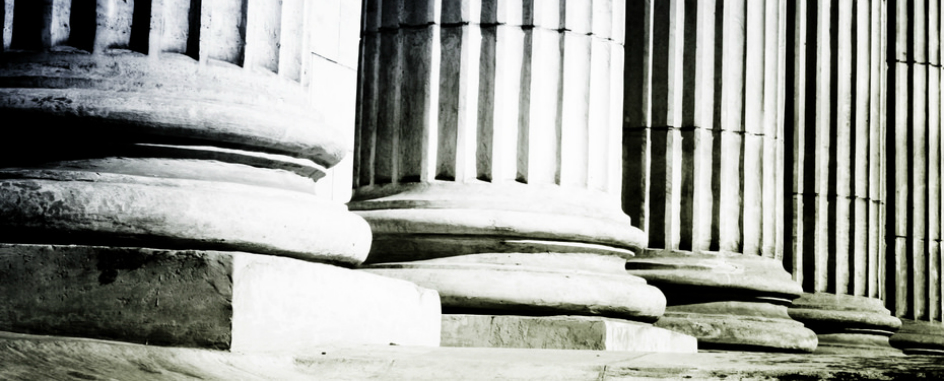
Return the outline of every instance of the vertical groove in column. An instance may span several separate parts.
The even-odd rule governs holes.
[[[563,37],[558,33],[541,28],[535,28],[530,30],[531,36],[531,60],[530,109],[528,113],[528,136],[529,140],[527,179],[529,184],[557,184],[560,180],[561,121],[559,113],[562,109],[560,95],[561,84],[560,77],[563,56],[561,46]]]
[[[588,150],[588,129],[590,69],[590,37],[570,32],[564,32],[563,42],[565,54],[563,62],[563,92],[562,109],[561,166],[560,185],[583,188],[587,186]]]
[[[854,139],[852,151],[853,175],[852,179],[853,195],[853,221],[850,269],[851,284],[846,293],[855,296],[865,296],[867,291],[869,247],[868,242],[870,227],[869,205],[871,201],[868,194],[871,135],[869,130],[870,98],[870,34],[871,22],[869,14],[870,8],[869,3],[860,1],[855,3],[855,46],[855,70],[852,76],[854,82]]]
[[[762,194],[763,172],[762,167],[765,132],[764,113],[765,95],[765,42],[766,22],[765,1],[747,1],[747,20],[744,77],[744,109],[743,160],[743,186],[741,198],[742,220],[742,251],[746,253],[756,253],[760,251],[760,241],[762,234]]]
[[[710,98],[705,98],[696,102],[699,82],[703,81],[698,75],[699,58],[698,33],[705,33],[699,21],[700,14],[699,3],[694,0],[685,0],[683,14],[679,23],[683,26],[682,41],[682,49],[680,61],[682,68],[680,75],[682,94],[679,126],[701,126],[701,128],[687,129],[680,130],[681,138],[681,156],[680,173],[681,184],[679,196],[679,223],[680,227],[679,238],[679,249],[686,250],[692,250],[695,245],[693,236],[696,230],[695,226],[701,223],[696,211],[696,197],[696,192],[703,192],[696,183],[695,167],[703,167],[702,158],[697,158],[695,142],[696,134],[700,135],[707,126],[696,124],[696,113],[702,113],[698,108],[700,103],[711,105]],[[711,2],[702,2],[709,6]],[[709,55],[708,60],[713,60]]]
[[[912,157],[913,153],[910,149],[912,131],[913,75],[913,67],[907,63],[911,58],[911,15],[907,0],[891,4],[898,6],[895,10],[896,42],[894,46],[896,59],[893,63],[896,86],[889,86],[889,90],[894,89],[894,108],[895,118],[892,133],[894,137],[894,170],[895,180],[892,191],[895,195],[894,213],[892,217],[894,243],[893,258],[890,265],[892,277],[888,282],[890,288],[889,299],[898,317],[912,317],[910,280],[908,276],[909,270],[910,251],[913,246],[910,236],[911,202],[910,196],[912,189],[911,181]]]
[[[441,30],[443,39],[440,93],[440,138],[436,179],[447,180],[464,181],[475,178],[475,151],[478,108],[479,55],[482,42],[481,31],[477,28],[465,25],[445,27]]]
[[[605,191],[608,183],[607,162],[609,155],[609,132],[612,125],[609,121],[611,115],[609,101],[610,93],[610,45],[604,40],[597,38],[590,38],[589,93],[588,101],[587,134],[587,168],[583,171],[587,172],[587,187],[594,190]]]
[[[282,10],[283,2],[277,1],[247,1],[246,11],[247,15],[246,28],[245,67],[250,69],[257,68],[264,69],[274,73],[278,73],[279,65],[279,53],[281,41]]]
[[[778,47],[778,70],[776,134],[777,138],[776,159],[780,169],[775,176],[775,227],[774,258],[783,262],[787,238],[786,221],[788,207],[786,203],[791,194],[786,189],[786,180],[790,167],[786,165],[787,147],[786,140],[787,132],[788,98],[792,103],[793,97],[792,92],[788,92],[789,73],[792,57],[788,54],[789,44],[789,33],[792,33],[792,27],[788,22],[791,11],[788,7],[789,2],[785,0],[780,0],[779,8]]]
[[[207,28],[203,31],[207,34],[200,40],[206,39],[207,58],[219,60],[240,66],[244,66],[245,62],[246,31],[248,15],[248,0],[244,0],[239,2],[219,0],[203,0],[203,9],[202,13],[206,14],[204,24]]]
[[[399,127],[402,94],[401,89],[403,60],[401,48],[402,34],[398,31],[393,32],[384,32],[380,34],[380,56],[384,61],[385,65],[379,65],[380,70],[378,86],[379,96],[379,107],[377,111],[376,140],[373,167],[374,177],[371,184],[384,184],[393,182],[399,179],[397,168],[399,161]]]
[[[2,6],[0,9],[0,54],[10,49],[10,43],[11,45],[13,25],[12,27],[14,11],[14,4],[13,0],[4,0]]]
[[[382,160],[382,157],[378,158],[378,135],[381,75],[380,60],[382,35],[378,33],[370,33],[362,36],[362,42],[361,67],[359,71],[361,91],[357,104],[359,116],[359,124],[357,128],[360,138],[357,142],[358,159],[356,180],[359,187],[372,185],[376,180],[375,173],[378,159]]]
[[[495,82],[495,104],[491,105],[494,109],[494,124],[492,149],[491,182],[514,181],[517,177],[518,160],[517,162],[519,114],[523,52],[523,32],[520,27],[504,26],[497,26]],[[589,62],[589,45],[585,56]],[[585,97],[583,103],[587,102]]]
[[[96,0],[74,0],[69,14],[70,22],[70,32],[68,44],[79,49],[91,52],[94,50],[97,30],[96,15]],[[17,32],[14,32],[14,44],[16,44],[17,38],[16,36]],[[16,1],[15,6],[25,2],[21,1]],[[14,20],[14,31],[17,27],[16,20]],[[20,13],[19,7],[17,7],[16,14]],[[31,3],[38,4],[38,2],[32,2]]]
[[[878,108],[881,116],[879,124],[880,160],[879,172],[881,176],[881,183],[878,191],[883,207],[879,209],[879,227],[878,276],[876,296],[884,301],[887,295],[886,290],[886,276],[888,264],[888,243],[886,239],[888,232],[888,219],[890,207],[888,189],[887,185],[891,183],[887,174],[889,163],[889,157],[894,158],[894,148],[888,134],[887,130],[889,119],[894,113],[888,102],[888,97],[890,90],[894,85],[894,76],[889,80],[889,50],[888,33],[891,29],[892,23],[888,22],[888,13],[889,7],[885,0],[881,0],[876,6],[879,17],[880,40],[879,48],[880,82],[879,90],[880,100]]]
[[[910,130],[911,192],[909,196],[911,220],[909,249],[910,283],[912,311],[913,319],[922,319],[926,314],[927,273],[927,228],[927,143],[928,132],[927,105],[928,78],[926,13],[923,0],[915,0],[913,6],[913,19],[912,46],[913,58],[911,88],[912,101]]]
[[[927,5],[928,57],[928,92],[927,111],[928,115],[927,156],[927,259],[927,320],[934,320],[939,314],[939,304],[941,299],[937,285],[940,271],[937,263],[940,253],[941,185],[940,187],[941,169],[940,163],[941,159],[940,78],[940,13],[939,0],[929,0]]]
[[[712,172],[713,164],[712,151],[713,143],[712,130],[721,127],[714,124],[716,107],[720,104],[715,89],[721,66],[715,67],[716,53],[723,41],[715,41],[716,32],[722,25],[716,25],[715,2],[709,1],[699,1],[697,7],[696,27],[692,29],[697,30],[694,48],[695,55],[694,76],[694,91],[697,101],[694,105],[693,120],[695,126],[700,127],[691,131],[691,139],[682,138],[686,153],[690,153],[691,163],[684,166],[691,172],[691,227],[690,250],[697,251],[710,250],[712,241],[713,205],[715,192],[712,186]]]
[[[812,158],[811,162],[813,183],[810,191],[814,196],[813,232],[811,236],[813,240],[812,250],[808,255],[807,269],[811,270],[810,276],[814,292],[822,292],[827,290],[829,246],[829,205],[828,201],[830,172],[829,166],[830,140],[830,121],[833,114],[831,106],[831,77],[832,45],[830,36],[831,24],[831,0],[819,0],[816,15],[817,27],[815,33],[816,60],[814,65],[809,66],[816,68],[812,101],[816,103],[815,112],[809,114],[813,121],[807,128],[812,146],[808,152]]]
[[[133,9],[131,9],[130,34],[128,37],[127,49],[145,54],[149,54],[151,45],[155,50],[159,50],[159,35],[156,31],[160,24],[152,21],[154,13],[152,7],[161,7],[163,0],[139,1],[133,1]],[[153,45],[152,40],[155,42]]]
[[[623,183],[622,165],[623,147],[622,137],[623,133],[623,105],[624,83],[613,78],[624,77],[625,54],[623,45],[615,41],[610,43],[610,100],[610,115],[609,122],[610,126],[617,126],[621,128],[610,128],[607,144],[609,148],[606,163],[608,167],[607,175],[608,179],[606,191],[610,194],[618,197],[622,195]],[[614,12],[623,12],[623,6],[615,7]],[[625,1],[617,0],[613,5],[622,5]],[[624,25],[621,17],[615,24]],[[623,36],[613,36],[621,41]]]
[[[724,47],[722,61],[723,62],[720,133],[717,139],[715,156],[720,169],[719,173],[720,185],[718,200],[718,215],[716,219],[719,230],[719,250],[741,252],[743,225],[741,210],[742,188],[741,168],[744,158],[743,149],[744,127],[743,123],[744,101],[744,76],[746,9],[745,1],[741,0],[725,1],[723,31]],[[739,179],[739,182],[727,181],[729,179]]]
[[[779,235],[777,233],[782,220],[777,218],[777,196],[783,189],[777,187],[778,177],[786,170],[775,171],[779,167],[785,167],[779,155],[783,144],[778,130],[783,124],[781,117],[783,88],[780,81],[785,69],[781,67],[781,61],[783,45],[781,41],[781,5],[779,0],[767,5],[765,13],[764,85],[762,157],[760,171],[762,175],[761,228],[760,241],[762,245],[761,252],[765,257],[779,258],[776,250]]]
[[[51,43],[49,34],[54,6],[46,2],[34,1],[26,1],[20,0],[12,2],[12,7],[7,6],[4,8],[13,8],[13,13],[18,17],[12,18],[11,38],[10,47],[13,49],[40,49],[50,47]]]
[[[107,49],[117,48],[122,49],[128,48],[131,35],[130,31],[134,13],[133,4],[118,0],[96,0],[96,22],[97,26],[93,46],[93,52],[102,52]]]
[[[434,25],[423,28],[411,29],[403,29],[403,66],[409,68],[411,75],[401,77],[401,110],[399,128],[399,141],[397,182],[427,181],[433,179],[438,129],[437,125],[439,98],[439,88],[438,84],[440,65],[440,31],[439,26]]]
[[[299,82],[302,74],[304,49],[303,29],[306,4],[306,0],[282,0],[281,14],[280,18],[281,28],[277,49],[278,58],[276,71],[280,76]],[[374,39],[372,44],[376,47],[378,41]],[[376,53],[376,48],[371,52]]]
[[[884,209],[881,203],[881,188],[884,183],[884,175],[882,171],[882,148],[886,145],[881,136],[881,124],[885,117],[882,113],[881,102],[881,74],[884,70],[881,49],[882,24],[881,13],[882,1],[874,0],[870,3],[869,18],[869,103],[869,151],[868,198],[868,213],[869,217],[867,270],[866,297],[880,298],[879,289],[879,258],[884,256],[882,249],[882,244],[885,240],[881,234],[881,225],[885,224],[880,215]]]
[[[851,147],[853,140],[852,132],[853,92],[852,83],[853,63],[852,38],[853,14],[852,1],[841,1],[838,9],[835,27],[837,35],[836,64],[833,80],[836,84],[835,93],[836,110],[833,140],[831,148],[830,169],[834,192],[830,192],[832,213],[830,235],[835,243],[831,251],[830,259],[832,271],[830,276],[833,287],[831,291],[838,293],[846,293],[849,285],[849,276],[851,227],[853,216],[850,212],[850,206],[853,196],[851,185],[852,178]]]
[[[931,262],[930,271],[932,277],[929,288],[936,293],[932,301],[935,307],[936,314],[931,315],[932,320],[936,319],[940,322],[944,322],[944,223],[939,219],[944,219],[944,134],[941,130],[944,126],[944,111],[936,107],[936,113],[938,128],[937,132],[939,138],[936,143],[938,148],[937,179],[936,185],[938,189],[936,195],[939,207],[936,213],[938,230],[935,234],[937,238],[937,251]],[[935,2],[937,9],[931,16],[936,22],[937,32],[934,38],[936,42],[931,53],[931,59],[938,65],[936,69],[938,80],[935,84],[937,88],[937,100],[931,105],[940,105],[944,97],[944,75],[941,67],[944,63],[944,50],[939,45],[944,42],[944,5],[940,2]]]
[[[785,223],[791,228],[786,238],[788,242],[784,247],[784,267],[800,285],[804,285],[803,258],[805,239],[804,191],[806,182],[804,168],[806,164],[805,151],[806,92],[807,72],[806,62],[809,48],[807,44],[808,4],[807,0],[799,0],[787,3],[786,56],[787,56],[784,83],[786,87],[784,112],[786,134],[784,134],[785,158],[785,176],[784,194],[790,201],[790,205],[785,210]]]

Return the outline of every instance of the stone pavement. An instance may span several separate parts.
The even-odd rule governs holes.
[[[916,356],[844,356],[824,354],[713,352],[691,354],[480,348],[438,348],[395,346],[380,346],[335,348],[325,347],[323,351],[305,354],[245,353],[151,346],[96,340],[28,335],[0,332],[0,379],[11,380],[689,380],[944,380],[944,357]]]

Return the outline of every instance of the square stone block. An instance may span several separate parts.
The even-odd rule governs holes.
[[[486,347],[623,351],[697,353],[697,341],[695,337],[645,324],[623,320],[599,317],[575,316],[547,316],[543,317],[521,316],[446,314],[442,315],[442,346],[455,347]]]
[[[0,331],[108,339],[147,344],[218,349],[242,352],[280,351],[299,352],[323,345],[387,344],[438,346],[440,339],[440,303],[438,293],[411,283],[335,266],[279,257],[236,252],[143,249],[137,248],[0,244]]]

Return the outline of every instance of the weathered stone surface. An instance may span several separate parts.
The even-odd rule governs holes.
[[[404,279],[439,292],[446,312],[499,312],[510,315],[519,312],[572,315],[601,315],[651,323],[664,313],[665,300],[661,292],[640,278],[626,274],[622,270],[624,259],[618,256],[581,253],[552,253],[483,253],[420,261],[373,264],[362,269],[380,275]]]
[[[817,353],[833,353],[846,354],[855,353],[896,354],[901,352],[890,346],[888,340],[901,326],[901,321],[885,309],[881,300],[854,296],[823,293],[806,294],[795,300],[789,311],[790,316],[815,332],[819,338]]]
[[[817,338],[815,334],[800,323],[793,320],[788,316],[785,307],[772,304],[757,303],[741,305],[734,303],[713,303],[684,306],[668,306],[665,316],[654,324],[659,327],[687,334],[698,338],[700,348],[738,350],[764,351],[811,352],[817,348]]]
[[[440,339],[440,305],[437,293],[409,283],[333,266],[277,257],[236,252],[161,250],[139,248],[2,244],[0,250],[0,330],[51,335],[64,335],[109,339],[149,344],[220,349],[238,352],[303,352],[326,344],[404,344],[438,346]]]
[[[310,193],[265,186],[267,181],[287,188],[292,184],[265,170],[209,162],[201,163],[185,160],[117,160],[79,161],[48,165],[49,169],[0,170],[0,234],[6,242],[57,243],[80,243],[98,245],[133,245],[143,247],[235,250],[294,257],[312,260],[357,264],[365,259],[370,245],[369,227],[361,218],[347,211],[343,205],[318,198]],[[282,178],[296,179],[294,175]]]
[[[891,345],[902,350],[907,354],[921,354],[944,355],[944,326],[941,322],[912,320],[908,319],[902,319],[902,324],[901,328],[890,340]]]
[[[554,349],[695,353],[697,349],[697,341],[694,337],[651,326],[630,321],[598,317],[564,316],[546,316],[542,317],[444,314],[442,324],[442,346],[463,347],[488,347]]]
[[[0,333],[0,378],[10,380],[63,380],[84,379],[107,380],[424,380],[778,380],[936,380],[944,378],[944,365],[939,357],[917,356],[904,357],[888,356],[872,357],[823,354],[807,355],[768,353],[714,352],[692,354],[565,350],[388,346],[324,347],[300,354],[245,354],[208,350],[159,347],[91,340]]]

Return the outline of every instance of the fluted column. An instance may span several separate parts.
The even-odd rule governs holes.
[[[782,266],[784,220],[783,123],[786,21],[787,1],[634,1],[627,7],[627,43],[625,79],[623,208],[649,236],[648,248],[626,264],[630,273],[644,277],[667,294],[667,313],[656,325],[697,336],[701,347],[811,351],[816,347],[816,335],[788,316],[787,307],[802,291]]]
[[[327,343],[439,344],[439,306],[436,293],[411,284],[349,269],[366,259],[370,245],[369,225],[342,205],[317,195],[315,182],[351,151],[360,5],[350,1],[254,0],[4,0],[2,13],[3,49],[0,58],[0,113],[5,117],[0,164],[0,330],[113,339],[151,344],[204,347],[244,351],[296,351]]]
[[[649,323],[664,313],[664,295],[641,279],[624,273],[623,264],[647,239],[620,210],[620,143],[623,1],[584,2],[500,0],[469,1],[425,0],[367,1],[360,80],[359,123],[357,133],[355,192],[349,207],[370,222],[375,238],[367,261],[371,272],[407,279],[441,292],[444,312],[488,318],[482,314],[602,316]],[[444,337],[452,330],[467,330],[444,322]],[[516,346],[510,344],[480,343],[472,346]]]
[[[942,321],[942,296],[944,292],[941,263],[942,215],[942,170],[941,97],[941,1],[911,1],[889,2],[887,9],[889,23],[894,28],[895,36],[887,40],[888,96],[887,103],[888,152],[887,183],[887,261],[884,284],[886,306],[903,321],[902,328],[891,340],[892,345],[911,353],[944,353],[944,325]]]
[[[792,224],[783,262],[807,293],[795,302],[789,314],[818,333],[819,341],[818,352],[898,352],[889,346],[888,339],[900,326],[900,321],[883,307],[880,281],[884,262],[882,233],[884,229],[884,169],[885,141],[882,96],[885,90],[882,40],[885,36],[884,1],[798,1],[790,16],[795,27],[788,44],[793,61],[789,73],[788,93],[793,95],[787,106],[788,184],[792,184],[788,221]]]

